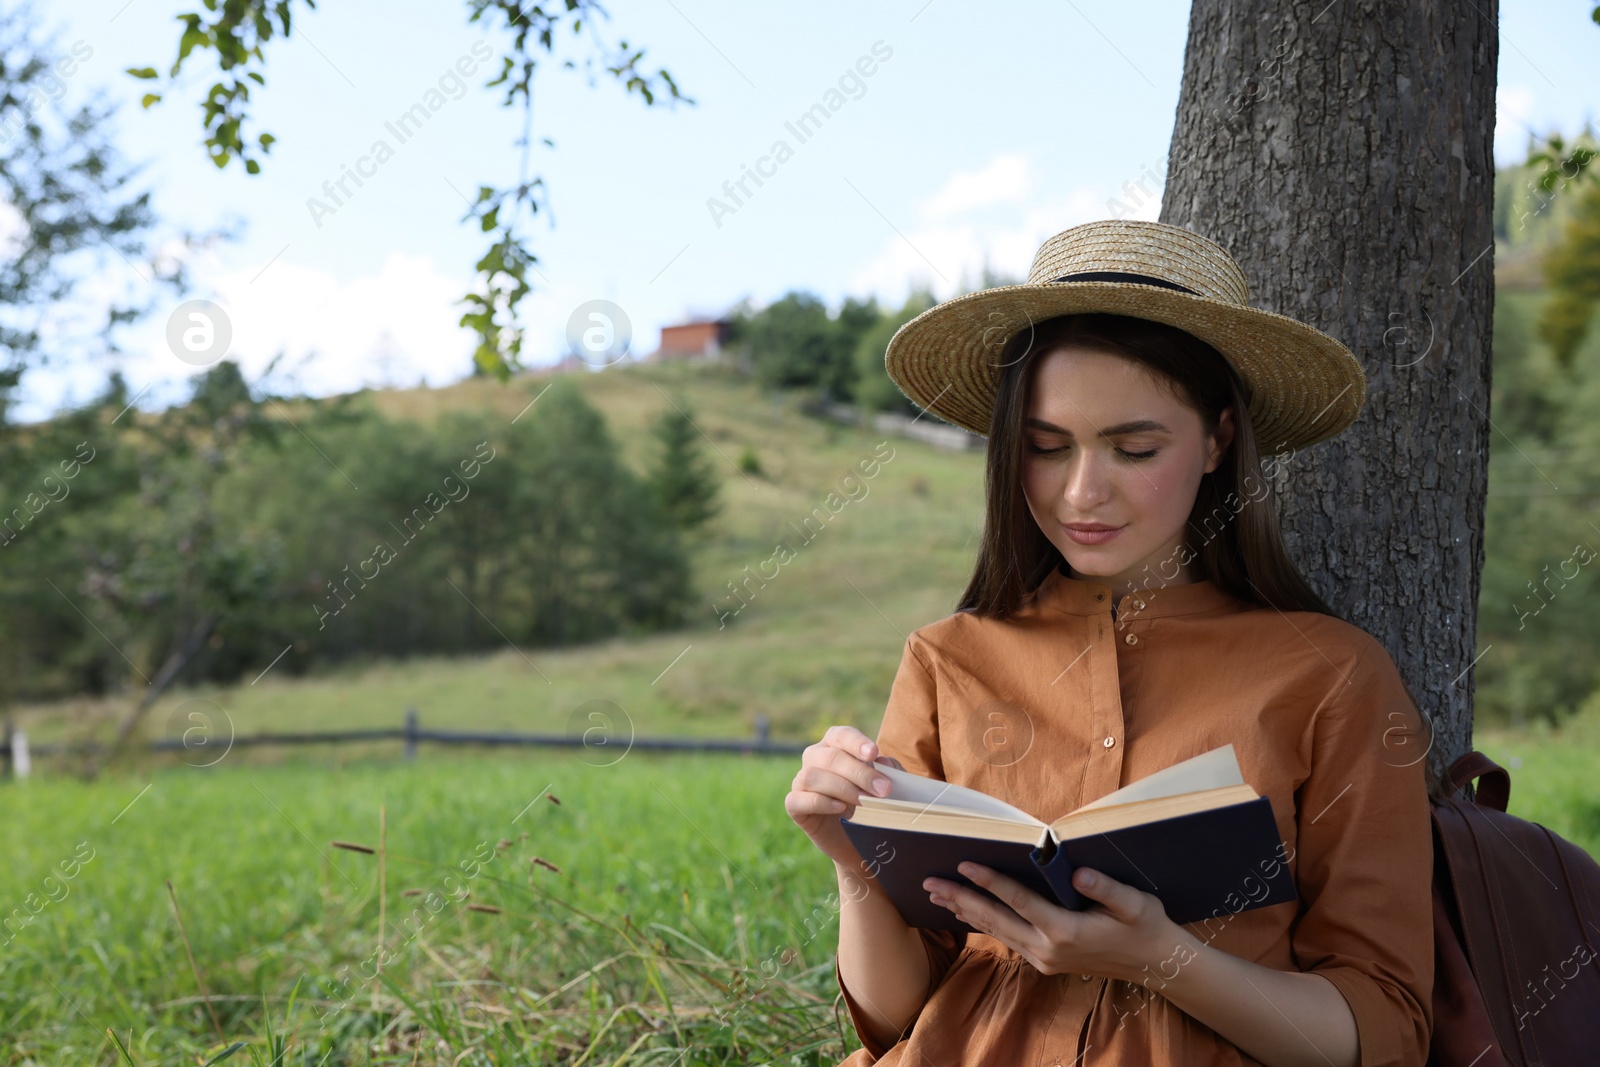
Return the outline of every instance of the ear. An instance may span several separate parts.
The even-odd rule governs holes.
[[[1210,473],[1217,468],[1234,440],[1237,428],[1234,418],[1234,407],[1230,405],[1223,409],[1219,416],[1217,430],[1209,437],[1210,445],[1205,472]]]

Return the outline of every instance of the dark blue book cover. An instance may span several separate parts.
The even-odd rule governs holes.
[[[867,867],[910,927],[978,932],[943,907],[933,904],[921,883],[927,876],[947,879],[993,896],[957,871],[957,864],[967,860],[995,869],[1070,910],[1081,910],[1094,904],[1071,887],[1071,874],[1082,865],[1159,897],[1173,922],[1185,924],[1298,899],[1296,889],[1286,863],[1268,798],[1259,799],[1075,838],[1045,847],[941,833],[861,825],[841,816],[841,825]]]

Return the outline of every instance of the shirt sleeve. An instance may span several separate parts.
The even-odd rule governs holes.
[[[906,644],[876,740],[881,754],[896,759],[908,772],[947,781],[940,751],[935,674],[915,648],[919,639],[914,633]],[[928,958],[929,980],[927,995],[931,997],[964,949],[968,932],[918,929]],[[835,977],[859,1039],[875,1061],[889,1050],[869,1039],[862,1008],[844,984],[836,958]]]
[[[1331,981],[1348,1003],[1358,1028],[1361,1067],[1420,1067],[1426,1060],[1432,1023],[1433,956],[1431,886],[1433,868],[1432,837],[1421,744],[1389,743],[1403,731],[1415,739],[1422,720],[1385,648],[1370,636],[1368,645],[1316,711],[1308,727],[1311,771],[1297,793],[1297,887],[1302,901],[1301,914],[1290,938],[1296,964]]]

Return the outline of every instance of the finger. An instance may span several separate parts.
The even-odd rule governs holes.
[[[1011,911],[1032,926],[1041,926],[1056,912],[1061,910],[1059,905],[1047,899],[1015,879],[991,868],[968,861],[958,865],[960,872],[992,894],[1007,905]]]
[[[878,753],[876,742],[857,728],[845,725],[835,725],[826,731],[823,739],[824,743],[847,752],[859,758],[871,761]]]
[[[1073,873],[1072,884],[1084,896],[1100,904],[1117,919],[1124,922],[1134,922],[1141,918],[1152,900],[1161,909],[1160,901],[1151,895],[1089,868],[1079,868]]]
[[[871,788],[872,769],[854,760],[854,767],[848,766],[838,769],[817,765],[803,767],[792,782],[792,789],[823,794],[852,806],[856,805],[863,794],[878,796],[886,795],[885,791]],[[851,760],[846,754],[841,753],[843,760]]]
[[[787,795],[785,801],[786,809],[791,816],[812,814],[829,815],[842,815],[852,807],[845,802],[828,795],[810,791],[794,790]]]
[[[839,794],[842,798],[854,803],[862,792],[881,797],[890,795],[892,783],[871,764],[851,755],[849,751],[837,748],[824,748],[809,761],[809,768],[827,771],[854,784],[858,791]]]
[[[926,878],[922,888],[928,888],[935,901],[950,910],[967,925],[1001,941],[1022,953],[1038,936],[1038,929],[1009,906],[983,895],[978,890],[944,878]]]

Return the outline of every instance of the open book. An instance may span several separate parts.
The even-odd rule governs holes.
[[[1269,801],[1245,785],[1231,744],[1171,766],[1046,823],[986,793],[875,764],[893,784],[888,798],[863,794],[852,817],[840,820],[854,847],[909,926],[971,932],[973,928],[931,901],[921,881],[933,875],[989,893],[956,871],[958,862],[972,861],[1002,872],[1072,911],[1093,905],[1070,885],[1072,871],[1083,865],[1159,897],[1173,922],[1188,923],[1297,899]]]

